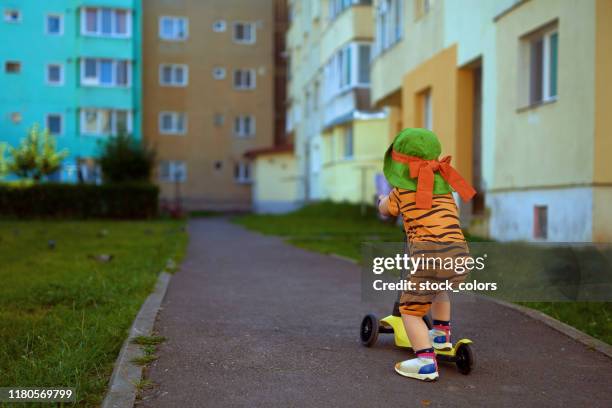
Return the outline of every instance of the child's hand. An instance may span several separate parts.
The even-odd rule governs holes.
[[[389,201],[388,196],[384,195],[379,195],[378,199],[379,199],[378,205],[378,209],[381,216],[386,217],[390,215],[388,208],[388,203]]]

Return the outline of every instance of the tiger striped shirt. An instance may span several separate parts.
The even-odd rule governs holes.
[[[465,238],[461,229],[458,214],[458,209],[452,194],[433,195],[432,207],[428,209],[416,209],[416,191],[394,188],[389,195],[389,202],[388,209],[391,215],[397,216],[401,213],[403,220],[404,229],[410,242],[434,242],[438,243],[455,242],[465,242]]]

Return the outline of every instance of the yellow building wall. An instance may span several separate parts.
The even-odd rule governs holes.
[[[294,205],[297,200],[297,163],[295,155],[291,152],[285,152],[281,153],[263,154],[257,156],[253,162],[254,168],[253,200],[256,207],[276,207],[284,205]]]
[[[181,160],[187,164],[187,178],[180,188],[184,206],[188,209],[250,209],[252,192],[250,183],[237,183],[234,179],[234,164],[245,161],[244,153],[249,150],[271,146],[273,142],[274,130],[273,82],[274,78],[273,37],[273,3],[266,0],[227,0],[212,9],[206,3],[199,0],[187,0],[179,2],[169,2],[162,0],[148,0],[143,10],[143,131],[146,144],[156,148],[158,160]],[[187,41],[163,41],[159,39],[159,16],[184,16],[189,18],[189,36]],[[159,65],[169,63],[188,64],[188,87],[164,87],[159,85]],[[159,115],[161,111],[185,112],[187,116],[187,133],[183,135],[165,135],[158,132]],[[257,22],[256,43],[251,45],[236,44],[232,38],[232,24],[236,21]],[[252,90],[235,90],[232,83],[233,69],[251,68],[256,70],[256,88]],[[239,138],[233,135],[234,117],[245,114],[255,115],[256,136],[248,138]],[[159,182],[162,199],[173,199],[175,188],[174,183]],[[220,18],[228,22],[226,31],[218,33],[212,31],[212,24]],[[218,66],[226,69],[226,78],[218,81],[212,77],[213,69]],[[224,114],[223,126],[215,125],[215,114]],[[216,162],[223,163],[220,169],[215,168]]]
[[[416,8],[413,1],[405,0],[403,10],[404,32],[402,40],[384,52],[373,60],[371,68],[371,76],[372,102],[377,106],[383,106],[382,100],[388,97],[402,87],[404,74],[412,70],[444,48],[444,1],[433,1],[429,12],[423,16],[419,17],[415,14]]]
[[[425,92],[430,92],[432,103],[432,129],[438,136],[442,145],[442,156],[451,155],[453,159],[452,164],[463,176],[467,181],[472,178],[472,77],[469,70],[461,70],[456,67],[457,47],[454,45],[443,50],[414,69],[404,76],[402,88],[402,124],[403,128],[414,127],[424,127],[423,118],[423,96]]]
[[[595,83],[595,151],[594,182],[599,183],[612,183],[612,161],[610,157],[612,153],[612,117],[610,113],[612,108],[612,0],[596,0],[596,28]]]
[[[583,185],[593,183],[594,146],[595,82],[591,79],[595,68],[595,1],[539,0],[527,2],[497,21],[496,49],[497,53],[497,70],[504,73],[498,76],[496,130],[495,175],[489,188],[494,190]],[[528,71],[521,69],[521,37],[556,20],[558,21],[559,36],[558,63],[558,99],[554,102],[526,108],[521,101],[521,84],[528,80]]]
[[[387,138],[388,132],[388,121],[384,119],[377,119],[373,120],[356,120],[352,122],[353,130],[353,158],[344,158],[344,126],[336,126],[323,133],[323,151],[322,180],[323,194],[325,198],[338,202],[344,201],[354,203],[373,203],[374,197],[376,193],[374,180],[376,173],[382,173],[382,165],[385,152],[389,144]]]
[[[612,0],[596,0],[596,23],[595,90],[595,105],[594,182],[600,187],[594,187],[593,200],[593,241],[612,242],[612,159],[612,115],[610,115],[612,104]]]
[[[337,50],[340,47],[351,41],[360,41],[358,40],[372,41],[374,26],[372,23],[372,10],[371,6],[361,5],[354,5],[343,12],[337,18],[325,31],[322,35],[321,39],[320,58],[320,62],[326,62]]]

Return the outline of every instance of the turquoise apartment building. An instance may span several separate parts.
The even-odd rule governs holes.
[[[125,132],[141,140],[141,27],[142,15],[141,0],[0,0],[0,141],[16,147],[34,123],[48,129],[56,138],[59,149],[67,148],[70,154],[63,164],[61,171],[53,179],[64,182],[99,182],[100,175],[92,159],[98,154],[101,145],[109,136]]]

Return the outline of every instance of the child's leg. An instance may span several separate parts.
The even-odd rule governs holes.
[[[402,314],[402,319],[408,337],[411,343],[413,350],[427,349],[432,347],[432,343],[428,333],[428,329],[422,317],[414,315]]]
[[[432,319],[442,321],[450,321],[451,313],[451,308],[450,299],[447,292],[441,292],[437,294],[432,303],[431,309],[431,313]]]
[[[411,359],[400,362],[395,365],[396,372],[404,376],[426,381],[431,381],[438,378],[438,374],[436,358],[428,332],[428,328],[423,319],[423,315],[427,312],[429,305],[410,305],[399,308],[401,312],[403,307],[405,312],[402,312],[402,319],[407,335],[416,354],[416,358]]]
[[[451,331],[450,323],[451,311],[451,306],[449,297],[447,292],[440,292],[434,299],[432,303],[431,312],[433,320],[433,327],[429,334],[431,340],[434,348],[437,350],[452,350]]]

